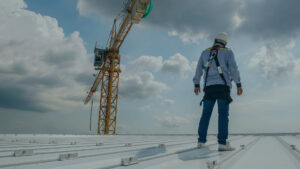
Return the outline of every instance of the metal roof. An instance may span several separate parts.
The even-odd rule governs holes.
[[[217,146],[218,146],[215,135],[208,136],[208,141],[205,147],[200,149],[196,149],[197,141],[197,137],[189,135],[112,135],[105,136],[89,135],[0,135],[0,168],[13,168],[32,169],[41,168],[46,169],[50,168],[63,169],[69,168],[76,169],[128,168],[133,169],[193,169],[197,168],[210,169],[214,169],[218,168],[225,169],[264,169],[268,168],[277,169],[300,169],[300,136],[295,134],[275,135],[244,135],[231,135],[229,141],[237,150],[230,152],[217,152]]]

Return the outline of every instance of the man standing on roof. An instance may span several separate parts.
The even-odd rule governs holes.
[[[243,91],[241,84],[240,76],[239,72],[234,56],[233,52],[228,48],[226,48],[227,40],[227,33],[220,33],[215,37],[213,46],[203,51],[199,60],[198,63],[195,75],[193,79],[194,85],[194,92],[197,96],[200,92],[200,80],[203,74],[204,84],[203,90],[205,94],[200,104],[201,106],[203,102],[203,110],[199,125],[198,132],[199,137],[198,140],[198,148],[203,147],[206,141],[208,127],[211,116],[216,100],[218,104],[218,135],[219,151],[231,151],[236,149],[230,145],[226,140],[228,139],[229,105],[232,101],[230,95],[230,91],[232,87],[231,82],[232,80],[236,83],[238,96],[242,95]]]

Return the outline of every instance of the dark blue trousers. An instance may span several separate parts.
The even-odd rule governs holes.
[[[229,109],[229,105],[225,99],[218,99],[214,100],[204,100],[203,103],[203,112],[200,121],[198,131],[199,139],[198,137],[198,142],[200,142],[204,143],[208,140],[206,140],[209,123],[214,106],[216,101],[217,101],[218,105],[218,115],[219,113],[218,120],[218,143],[221,144],[226,144],[226,139],[227,141],[228,135]]]

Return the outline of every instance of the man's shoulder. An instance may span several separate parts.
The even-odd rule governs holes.
[[[209,51],[213,48],[209,47],[211,48],[206,48],[206,49],[202,51],[204,52]]]
[[[225,48],[221,48],[222,50],[226,50],[231,51],[231,49],[226,47]]]

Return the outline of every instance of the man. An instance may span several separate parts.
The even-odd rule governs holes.
[[[199,60],[198,63],[195,75],[193,79],[194,85],[194,92],[197,96],[200,92],[200,80],[203,74],[204,84],[204,90],[205,94],[200,104],[201,106],[203,102],[203,112],[200,121],[198,131],[199,138],[198,139],[198,148],[203,147],[206,141],[208,126],[215,102],[219,103],[218,104],[218,135],[219,151],[231,151],[236,149],[230,145],[226,140],[228,139],[229,105],[232,101],[230,94],[231,86],[232,88],[231,82],[232,80],[236,83],[238,96],[242,95],[243,91],[241,84],[239,72],[234,56],[233,52],[228,48],[226,48],[227,41],[227,37],[226,33],[220,33],[215,37],[213,47],[207,49],[203,51]]]

